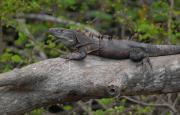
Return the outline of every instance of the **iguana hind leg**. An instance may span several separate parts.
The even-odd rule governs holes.
[[[148,54],[141,48],[132,48],[130,51],[129,57],[132,61],[137,62],[138,62],[147,57],[148,57]]]
[[[136,62],[140,62],[143,68],[144,70],[144,68],[148,68],[152,69],[152,65],[150,61],[148,53],[146,53],[146,51],[144,49],[140,48],[133,48],[130,50],[130,54],[129,57],[132,61]],[[148,66],[150,67],[147,67]]]

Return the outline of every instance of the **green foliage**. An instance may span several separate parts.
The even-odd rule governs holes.
[[[76,7],[74,6],[76,3],[76,1],[74,0],[62,0],[58,3],[62,4],[60,5],[66,8],[69,7],[71,7],[72,9]]]
[[[126,101],[127,100],[123,99],[121,100],[120,101],[120,105],[118,106],[112,107],[114,108],[109,108],[103,111],[104,110],[98,110],[94,112],[94,113],[98,115],[98,114],[102,115],[100,114],[106,114],[110,115],[117,114],[121,113],[125,111],[125,106],[124,105]],[[109,107],[108,106],[113,104],[115,101],[115,99],[113,98],[102,98],[104,99],[99,99],[98,102],[99,104],[105,107]]]
[[[136,109],[136,114],[138,115],[142,115],[150,112],[151,111],[151,107],[147,106],[148,107],[142,107],[138,106]]]
[[[27,38],[25,34],[21,32],[18,33],[19,38],[16,40],[15,41],[15,45],[19,46],[23,45],[23,42],[24,44],[27,40]]]
[[[56,44],[50,40],[47,40],[47,48],[54,48]]]
[[[4,53],[0,56],[0,61],[2,62],[6,62],[10,61],[13,54],[11,53],[6,52]]]
[[[23,61],[21,57],[19,55],[7,52],[3,54],[0,56],[0,62],[5,62],[3,63],[7,62],[18,63],[22,63]]]
[[[111,104],[114,100],[113,98],[102,98],[104,99],[99,99],[98,102],[103,105],[107,105]]]
[[[102,110],[95,110],[97,111],[93,112],[93,115],[104,115],[106,113]]]
[[[168,112],[164,115],[172,115],[170,114],[172,113]]]
[[[123,106],[116,106],[115,105],[114,110],[118,112],[116,113],[120,113],[124,111],[125,109],[125,107]]]
[[[34,9],[38,10],[40,8],[38,4],[35,0],[30,1],[24,0],[2,0],[0,3],[0,20],[1,20],[6,23],[6,24],[11,25],[17,24],[15,20],[14,21],[13,16],[15,16],[15,14],[23,14],[21,13],[32,11],[30,10]]]
[[[14,66],[23,65],[24,63],[24,61],[20,55],[16,54],[15,54],[7,49],[6,52],[1,55],[0,56],[0,72],[4,72],[8,71],[14,67]],[[1,65],[2,63],[3,65],[4,66]]]
[[[104,20],[108,20],[108,21],[112,20],[112,16],[106,13],[98,11],[91,11],[90,14],[90,16],[98,18]]]
[[[179,0],[174,0],[174,5],[172,11],[172,16],[170,28],[168,26],[170,6],[168,2],[164,0],[154,1],[151,3],[144,4],[139,1],[115,0],[106,0],[102,1],[94,0],[28,0],[0,0],[0,21],[4,27],[13,27],[15,32],[18,32],[16,37],[10,34],[8,34],[14,42],[9,43],[8,40],[9,38],[3,35],[6,46],[4,52],[0,56],[0,72],[5,72],[17,67],[21,67],[37,61],[41,60],[41,54],[43,53],[49,58],[57,57],[61,55],[65,52],[69,51],[63,44],[56,42],[56,39],[52,37],[47,35],[48,28],[53,27],[63,27],[71,29],[78,29],[82,30],[86,26],[90,26],[103,33],[111,35],[120,36],[124,38],[131,35],[135,32],[138,33],[136,40],[141,41],[145,41],[156,43],[162,43],[167,41],[176,44],[180,44],[180,23],[179,19],[180,13],[179,8],[180,4]],[[128,102],[124,99],[119,100],[118,105],[114,98],[105,98],[97,100],[100,105],[106,108],[105,110],[100,109],[92,111],[94,115],[102,115],[106,114],[110,115],[119,114],[123,113],[129,107],[129,108],[133,106],[135,110],[129,112],[129,114],[138,114],[136,115],[146,114],[153,109],[150,107],[144,107],[130,104],[131,106],[127,106]],[[51,15],[66,21],[74,21],[75,23],[65,24],[61,23],[56,23],[49,21],[44,21],[28,19],[24,19],[27,28],[34,38],[29,37],[28,33],[24,31],[20,31],[19,27],[25,29],[18,21],[15,17],[24,14],[28,14],[30,13],[43,14],[47,14]],[[34,115],[40,115],[43,111],[43,109],[36,109],[29,114]],[[74,109],[72,105],[66,105],[63,107],[65,111],[70,111]],[[82,25],[75,24],[76,22],[80,22]],[[112,106],[114,103],[116,105]]]
[[[157,38],[158,30],[158,28],[154,25],[150,23],[145,20],[142,20],[137,22],[135,32],[136,30],[139,34],[140,32],[139,40],[145,40],[151,38]]]
[[[167,21],[168,17],[168,13],[167,13],[169,9],[169,7],[167,3],[168,2],[158,1],[156,2],[155,2],[151,5],[150,9],[151,7],[152,18],[153,16],[154,21],[159,21],[157,22],[162,21],[160,22],[164,21]]]
[[[23,62],[22,58],[18,55],[14,55],[11,57],[11,61],[15,63],[22,63]]]
[[[64,107],[63,105],[63,109],[67,111],[74,109],[73,108],[73,107],[69,105],[65,105]]]
[[[44,111],[44,109],[38,109],[34,110],[27,114],[28,115],[42,115],[42,114]]]

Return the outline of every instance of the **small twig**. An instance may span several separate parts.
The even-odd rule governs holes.
[[[137,100],[131,98],[127,96],[121,96],[121,97],[133,102],[134,102],[141,105],[146,106],[151,106],[160,107],[164,107],[169,108],[172,112],[177,113],[176,109],[175,108],[168,104],[151,104],[147,103]]]
[[[174,101],[172,106],[175,107],[178,101],[179,97],[179,93],[178,92],[176,99]]]
[[[92,111],[90,110],[91,108],[87,106],[87,105],[80,101],[76,103],[84,110],[84,111],[88,113],[88,115],[93,115]]]
[[[171,106],[173,102],[172,101],[172,97],[171,99],[172,95],[173,94],[167,94],[167,104],[168,102]],[[170,111],[170,115],[174,115],[174,112]]]

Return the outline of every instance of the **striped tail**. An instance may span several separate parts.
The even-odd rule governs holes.
[[[163,56],[167,55],[171,55],[180,54],[180,46],[176,45],[158,45],[146,44],[142,44],[143,48],[147,49],[147,51],[150,57]]]

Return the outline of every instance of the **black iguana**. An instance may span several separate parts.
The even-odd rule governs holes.
[[[63,58],[69,59],[80,60],[84,58],[89,54],[95,55],[107,58],[118,59],[130,59],[133,61],[140,61],[145,58],[147,57],[151,57],[162,56],[167,55],[180,54],[180,46],[174,45],[157,45],[141,43],[133,41],[127,40],[123,40],[111,39],[110,37],[106,37],[100,36],[101,37],[96,36],[92,36],[90,37],[81,31],[68,29],[58,28],[50,28],[48,32],[59,40],[74,52],[67,55]]]

